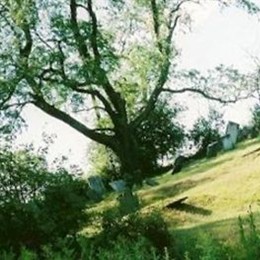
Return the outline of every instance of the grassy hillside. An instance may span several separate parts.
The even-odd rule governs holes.
[[[237,231],[238,216],[246,215],[250,206],[253,212],[256,212],[256,218],[260,223],[260,215],[258,215],[260,204],[260,148],[260,139],[255,139],[239,144],[235,150],[221,154],[217,157],[212,159],[204,159],[191,164],[181,172],[173,176],[170,173],[157,178],[160,185],[152,188],[146,187],[139,192],[144,208],[143,210],[147,210],[157,208],[163,213],[172,229],[181,234],[197,232],[199,230],[205,230],[214,232],[217,236],[234,237],[233,233]],[[168,204],[176,200],[185,196],[189,196],[182,209],[175,210],[166,208]]]
[[[260,139],[254,139],[239,144],[235,150],[219,154],[216,158],[200,160],[190,164],[181,172],[175,175],[166,174],[157,178],[159,185],[154,187],[146,186],[139,190],[138,194],[141,200],[143,212],[157,209],[162,213],[167,221],[172,231],[184,236],[188,235],[196,234],[201,231],[206,230],[212,232],[217,236],[226,240],[230,239],[232,240],[238,231],[238,217],[247,215],[250,206],[260,224],[260,217],[257,212],[260,212],[260,150],[256,151],[260,146]],[[184,208],[176,210],[166,208],[167,205],[185,196],[189,197],[185,202]],[[115,204],[115,195],[112,195],[97,206],[96,210],[101,211]]]

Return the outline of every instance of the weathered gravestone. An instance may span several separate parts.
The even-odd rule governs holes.
[[[100,201],[102,199],[102,195],[104,194],[106,190],[101,177],[99,176],[91,176],[87,179],[90,190],[88,191],[88,195],[92,200],[96,201]]]
[[[239,124],[232,122],[228,122],[228,124],[226,130],[225,136],[224,136],[221,138],[223,150],[225,151],[229,150],[234,149],[237,142],[238,137],[239,133]]]
[[[109,183],[109,184],[112,188],[115,191],[119,193],[124,192],[126,190],[127,186],[125,181],[123,180],[117,180],[115,181]]]
[[[104,194],[106,190],[101,177],[99,176],[91,176],[88,178],[88,182],[90,189],[91,189],[95,191],[100,194]]]
[[[184,156],[180,155],[181,156],[178,156],[175,160],[172,173],[173,174],[180,172],[185,164],[188,160],[188,158]]]
[[[216,157],[218,152],[219,152],[220,148],[219,142],[217,141],[216,141],[212,143],[207,146],[207,156],[208,158],[215,157]]]

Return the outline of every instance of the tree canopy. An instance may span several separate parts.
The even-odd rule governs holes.
[[[223,82],[217,86],[218,91],[209,84],[207,80],[196,72],[185,73],[178,77],[175,75],[174,58],[177,54],[174,42],[174,37],[180,25],[187,23],[188,17],[184,6],[191,4],[199,4],[203,1],[183,0],[170,1],[166,0],[131,0],[127,1],[113,0],[102,1],[82,0],[43,0],[22,0],[16,1],[2,0],[0,4],[0,35],[3,40],[0,46],[0,107],[3,120],[2,130],[19,127],[22,122],[20,114],[25,105],[31,104],[53,117],[64,122],[85,136],[111,149],[117,156],[126,175],[137,180],[139,175],[141,158],[139,152],[141,148],[134,134],[155,108],[159,97],[165,92],[174,94],[186,92],[192,92],[197,93],[207,98],[224,102],[234,102],[239,97],[236,92],[228,96],[222,95],[227,82]],[[235,0],[230,3],[244,8],[250,13],[258,12],[259,8],[249,0]],[[170,80],[174,75],[183,84],[175,85]],[[185,85],[183,80],[188,77],[192,79],[193,84]],[[229,1],[215,1],[225,6],[230,5]],[[96,115],[96,121],[90,120],[90,115]]]

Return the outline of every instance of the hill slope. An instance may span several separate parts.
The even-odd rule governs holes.
[[[203,226],[212,228],[225,227],[224,223],[229,223],[228,226],[232,226],[232,223],[237,223],[237,216],[247,214],[250,204],[253,211],[259,211],[260,191],[260,148],[260,139],[254,139],[238,145],[237,149],[224,153],[213,159],[205,159],[191,164],[181,172],[175,175],[167,174],[156,179],[161,184],[153,188],[147,187],[138,192],[140,196],[145,210],[152,208],[157,208],[161,210],[173,229],[179,228],[180,229],[195,228],[199,226]],[[185,196],[189,196],[183,207],[179,209],[171,209],[165,208],[168,204],[176,200]]]

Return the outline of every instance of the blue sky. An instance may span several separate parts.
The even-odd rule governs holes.
[[[193,13],[194,20],[191,31],[180,34],[176,40],[177,44],[181,50],[181,57],[179,61],[182,68],[195,68],[199,70],[206,70],[214,67],[220,64],[231,65],[244,71],[249,71],[253,69],[253,64],[251,56],[260,54],[260,22],[254,17],[250,17],[243,11],[234,8],[226,9],[221,12],[217,6],[211,3],[210,5],[206,4],[201,7],[195,7],[189,10]],[[57,135],[55,143],[49,147],[50,153],[50,160],[63,154],[68,156],[70,163],[79,165],[86,169],[88,168],[87,157],[87,149],[90,141],[66,125],[44,114],[33,106],[26,108],[23,115],[26,119],[29,128],[18,138],[18,143],[27,143],[34,142],[36,146],[40,146],[43,131],[48,133]],[[241,123],[247,122],[250,118],[249,108],[251,103],[248,101],[229,106],[226,110],[225,115],[225,120],[232,120]],[[200,115],[206,114],[207,101],[200,99],[189,99],[190,108],[193,108],[186,117],[187,124],[192,124],[194,118]],[[260,5],[260,0],[254,1]]]

